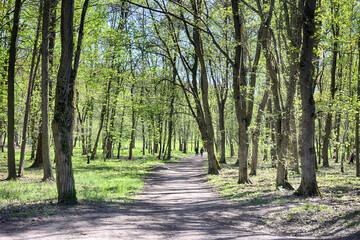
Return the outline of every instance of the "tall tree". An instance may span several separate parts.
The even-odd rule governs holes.
[[[260,134],[260,125],[264,110],[268,101],[269,95],[269,91],[267,87],[264,92],[263,97],[259,105],[257,114],[255,120],[255,128],[252,133],[252,151],[251,170],[250,175],[257,175],[258,155],[259,138]]]
[[[330,101],[334,100],[336,91],[336,78],[337,64],[337,60],[339,52],[338,39],[340,31],[338,22],[339,8],[339,4],[337,1],[333,1],[331,5],[332,19],[332,25],[331,29],[332,37],[332,55],[331,78],[331,84],[330,88],[331,96]],[[332,122],[332,110],[330,109],[327,115],[325,126],[325,133],[323,146],[322,150],[323,166],[328,168],[329,164],[329,160],[328,159],[329,153],[328,153],[330,138]]]
[[[112,78],[110,78],[107,85],[105,94],[105,98],[103,99],[100,117],[99,129],[97,134],[93,149],[91,153],[91,157],[89,157],[93,160],[94,159],[96,154],[99,141],[100,137],[104,124],[105,117],[108,110],[108,104],[110,96],[110,92],[112,84]]]
[[[15,5],[13,21],[13,25],[11,35],[9,54],[8,80],[8,140],[8,175],[7,180],[14,179],[16,178],[15,155],[14,143],[15,121],[14,111],[15,105],[14,87],[15,79],[15,65],[16,63],[17,41],[19,26],[19,22],[22,3],[21,0],[16,0]]]
[[[171,159],[172,145],[172,141],[174,129],[174,115],[175,109],[174,105],[176,92],[175,83],[176,85],[176,77],[177,77],[176,73],[176,69],[173,67],[172,81],[170,85],[170,90],[171,94],[170,99],[170,103],[169,107],[170,109],[169,116],[168,129],[168,133],[167,154],[166,159],[169,160]],[[174,59],[174,62],[176,62],[176,59]]]
[[[317,183],[316,176],[316,171],[315,167],[316,161],[314,141],[315,127],[315,102],[313,96],[314,90],[313,69],[312,65],[313,57],[314,37],[315,29],[315,18],[316,0],[305,0],[303,4],[299,4],[303,13],[303,39],[300,62],[300,84],[302,108],[302,120],[301,125],[302,129],[301,150],[301,164],[302,168],[301,181],[300,185],[296,192],[296,194],[303,196],[312,196],[320,194]]]
[[[185,69],[186,77],[186,82],[181,80],[182,78],[178,70],[176,70],[180,85],[184,93],[185,98],[191,113],[198,125],[204,145],[208,152],[208,174],[218,174],[220,166],[215,153],[214,141],[215,139],[210,106],[209,103],[209,87],[207,70],[205,49],[202,38],[201,29],[202,20],[201,17],[203,14],[205,5],[204,1],[200,1],[190,0],[191,9],[190,13],[195,22],[191,23],[185,19],[183,11],[188,12],[189,8],[179,5],[180,9],[180,15],[171,14],[182,21],[187,39],[193,48],[193,51],[190,55],[192,59],[188,62],[188,57],[187,50],[183,51],[180,45],[179,34],[178,35],[179,28],[177,27],[179,23],[172,19],[169,15],[165,15],[168,21],[168,25],[172,42],[177,49],[182,63]],[[177,67],[169,47],[168,40],[165,41],[159,31],[155,30],[160,40],[166,49],[167,55],[173,67]],[[157,2],[158,6],[162,9],[166,9],[166,7]],[[162,13],[167,13],[163,11],[159,11]],[[180,134],[178,139],[181,139]]]
[[[359,126],[360,122],[359,117],[359,112],[360,110],[358,106],[357,110],[358,110],[356,114],[356,119],[355,134],[356,134],[355,138],[356,156],[356,176],[359,177],[360,177],[360,162],[359,157],[360,159],[359,138]],[[357,94],[357,100],[359,103],[360,99],[360,60],[359,58],[358,67],[358,75]],[[360,35],[359,33],[358,40],[358,51],[360,57]]]
[[[41,116],[42,116],[41,128],[42,136],[42,148],[43,170],[44,172],[43,181],[48,180],[53,180],[53,176],[50,156],[49,137],[49,122],[48,118],[49,114],[49,93],[48,89],[49,85],[48,80],[49,76],[48,71],[48,67],[49,55],[48,51],[49,47],[49,34],[50,12],[50,8],[51,0],[44,0],[43,12],[42,33],[42,72],[41,88],[42,90],[42,102],[41,106],[42,112]]]
[[[232,7],[233,19],[233,23],[235,34],[234,36],[235,40],[235,55],[233,65],[233,87],[236,113],[238,124],[238,150],[239,168],[239,172],[238,183],[250,183],[250,180],[248,176],[248,149],[249,145],[248,140],[248,128],[250,124],[249,117],[247,113],[247,84],[245,63],[245,58],[246,52],[244,48],[244,44],[245,42],[243,32],[243,23],[241,13],[239,8],[240,0],[232,0],[231,3]]]
[[[207,149],[208,153],[209,174],[218,174],[218,171],[220,168],[215,152],[214,143],[215,138],[212,122],[212,117],[210,109],[209,100],[209,85],[208,81],[207,68],[205,62],[205,56],[203,42],[201,35],[200,29],[196,27],[193,30],[193,43],[196,56],[200,64],[200,87],[202,95],[201,99],[202,103],[202,109],[197,109],[203,111],[203,116],[202,120],[197,120],[202,123],[199,126],[202,134],[202,138],[206,149]],[[200,17],[202,13],[204,5],[203,1],[198,1],[192,0],[191,2],[192,10],[194,11],[194,15],[195,25],[199,26],[200,22]]]
[[[25,107],[25,111],[23,123],[22,140],[21,146],[20,161],[19,167],[18,174],[20,177],[23,175],[24,169],[25,147],[26,149],[27,132],[28,120],[30,113],[31,97],[32,97],[35,81],[35,77],[38,64],[36,64],[36,57],[38,54],[38,43],[40,32],[41,25],[42,7],[42,1],[40,1],[39,8],[39,14],[36,33],[33,50],[30,70],[28,87],[26,100]]]
[[[131,87],[131,123],[131,134],[129,148],[129,154],[128,159],[132,159],[133,151],[134,146],[135,148],[135,138],[136,118],[135,101],[134,93],[135,91],[135,84],[133,83]]]
[[[55,105],[54,118],[52,124],[54,138],[55,148],[56,174],[56,178],[58,194],[58,202],[60,203],[73,204],[77,202],[74,178],[73,173],[71,155],[71,140],[73,119],[74,111],[73,104],[75,88],[75,82],[80,59],[81,47],[83,36],[83,30],[85,22],[85,17],[89,2],[89,0],[85,0],[82,11],[77,47],[75,55],[74,65],[72,68],[74,44],[73,37],[74,0],[69,0],[67,1],[62,1],[61,8],[61,55],[59,71],[58,72],[55,99]]]

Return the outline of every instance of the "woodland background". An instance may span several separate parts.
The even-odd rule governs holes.
[[[295,0],[207,1],[68,1],[49,0],[39,1],[1,1],[0,8],[0,145],[4,158],[3,175],[8,170],[7,179],[26,178],[28,167],[43,167],[43,181],[55,179],[52,166],[56,165],[55,172],[59,202],[77,203],[72,160],[73,150],[88,163],[121,159],[140,159],[151,156],[164,160],[172,160],[175,150],[193,154],[195,147],[207,149],[208,171],[211,181],[227,173],[228,161],[236,160],[236,173],[223,176],[235,184],[234,192],[268,170],[273,171],[270,180],[272,188],[292,190],[296,189],[295,194],[309,196],[326,194],[328,190],[358,200],[359,169],[360,29],[360,5],[358,1],[346,0],[299,1]],[[320,190],[315,176],[320,170],[322,174],[333,174],[335,178],[346,177],[343,183]],[[336,189],[346,185],[351,175],[351,187],[345,191]],[[356,153],[353,163],[349,164],[351,153]],[[321,179],[320,184],[330,180]],[[295,187],[292,178],[297,179]]]

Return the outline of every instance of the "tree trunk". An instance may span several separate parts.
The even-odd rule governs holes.
[[[224,100],[220,103],[219,110],[219,122],[220,140],[220,153],[221,151],[219,163],[223,163],[226,164],[226,155],[225,157],[226,149],[226,143],[225,124],[225,106],[226,100]]]
[[[278,158],[277,167],[276,187],[282,187],[286,189],[293,190],[293,188],[289,182],[288,177],[287,163],[286,159],[287,159],[288,146],[290,131],[290,112],[293,105],[293,101],[296,89],[296,80],[294,74],[290,77],[287,89],[287,97],[285,107],[282,103],[281,98],[281,92],[279,88],[280,81],[279,77],[279,70],[275,61],[271,48],[270,24],[274,7],[274,1],[270,1],[270,8],[267,14],[266,22],[263,23],[264,31],[263,37],[261,41],[264,50],[266,61],[266,67],[272,83],[271,87],[273,99],[275,118],[276,144],[277,160]],[[296,69],[295,62],[290,66],[290,70]]]
[[[290,114],[291,135],[291,141],[290,139],[291,147],[291,157],[292,155],[291,167],[292,171],[296,172],[296,173],[300,174],[299,165],[299,159],[297,133],[296,126],[296,122],[293,110]]]
[[[183,146],[181,136],[182,135],[181,132],[179,134],[179,151],[183,151]],[[182,130],[178,130],[180,131]]]
[[[124,107],[122,112],[120,125],[119,136],[119,143],[118,148],[117,159],[121,158],[120,157],[120,153],[122,140],[123,127],[124,119],[125,111],[125,107]]]
[[[337,60],[338,52],[339,52],[337,39],[339,34],[339,27],[337,23],[332,23],[333,43],[333,52],[332,50],[333,55],[332,59],[331,76],[331,97],[330,101],[334,100],[336,89],[336,78]],[[323,165],[325,167],[329,167],[328,153],[330,137],[331,132],[332,120],[332,110],[330,109],[328,113],[326,121],[325,130],[324,143],[322,151]],[[335,14],[338,13],[338,8],[339,8],[338,4],[334,2],[332,8],[335,8]],[[334,18],[337,19],[336,15]]]
[[[51,77],[54,71],[54,52],[55,46],[57,19],[57,7],[59,0],[51,0],[50,13],[50,19],[49,40],[49,63],[50,67],[49,72]],[[53,110],[53,105],[54,95],[53,91],[54,87],[53,88],[54,83],[53,83],[52,79],[50,79],[49,84],[49,101],[51,110]]]
[[[3,151],[4,146],[3,135],[6,133],[4,131],[0,131],[0,145],[2,150],[1,150],[3,153],[4,149]],[[4,122],[0,121],[0,130],[1,128],[3,123]]]
[[[176,131],[174,127],[173,134],[174,134],[173,138],[174,140],[173,145],[173,149],[175,152],[176,148]]]
[[[194,46],[195,52],[198,59],[201,67],[200,74],[200,85],[202,96],[201,95],[202,111],[203,111],[202,120],[198,120],[198,122],[202,122],[200,129],[203,129],[202,134],[203,141],[208,152],[208,174],[218,174],[219,172],[220,166],[215,153],[214,144],[214,132],[212,123],[211,108],[210,110],[209,99],[208,80],[206,67],[203,50],[203,44],[200,31],[198,28],[194,28],[193,32]],[[195,13],[201,12],[200,5],[199,6],[192,0],[192,8]],[[194,14],[195,22],[199,23],[199,17]],[[201,105],[198,102],[197,107],[197,111],[200,112]]]
[[[110,78],[107,87],[106,96],[103,103],[100,118],[100,122],[99,129],[97,135],[92,152],[91,153],[91,159],[92,161],[95,157],[97,150],[97,148],[102,130],[103,126],[104,126],[104,122],[107,110],[107,105],[108,99],[110,95],[111,83],[112,82]]]
[[[61,10],[61,56],[60,67],[58,72],[56,93],[55,98],[55,108],[54,117],[52,125],[54,138],[55,148],[56,172],[56,177],[59,203],[67,203],[72,204],[77,202],[74,178],[73,173],[70,149],[71,139],[72,134],[71,129],[73,114],[73,106],[72,108],[74,90],[72,84],[71,77],[73,54],[74,45],[73,40],[73,24],[74,4],[73,0],[62,1]]]
[[[115,100],[113,103],[110,120],[110,128],[107,134],[106,153],[106,158],[104,159],[111,159],[113,155],[112,156],[113,148],[114,137],[115,127],[115,121],[116,113],[117,101],[115,98]],[[115,96],[117,96],[120,90],[119,81],[118,83],[118,87],[115,93]]]
[[[320,164],[321,164],[321,158],[322,158],[320,153],[322,152],[322,141],[323,143],[322,138],[323,140],[322,131],[322,126],[321,113],[319,113],[317,117],[318,117],[318,143],[319,141],[318,148],[318,159],[317,163]]]
[[[347,134],[349,123],[349,115],[347,114],[346,118],[345,127],[343,139],[343,143],[344,147],[343,153],[341,159],[341,172],[344,173],[344,164],[346,149],[346,144],[345,144],[347,141]]]
[[[322,152],[323,166],[325,167],[329,167],[328,155],[330,154],[328,152],[330,139],[332,120],[332,113],[330,112],[329,111],[326,118],[325,127],[325,132],[323,145]]]
[[[22,140],[20,156],[20,161],[19,165],[18,176],[21,177],[23,176],[24,169],[25,147],[26,149],[27,132],[28,120],[30,113],[31,97],[32,97],[35,81],[35,77],[40,58],[40,54],[37,62],[36,64],[36,56],[38,53],[38,41],[40,33],[41,20],[42,12],[42,1],[40,1],[39,13],[35,41],[33,49],[31,65],[30,70],[29,81],[25,106],[25,111],[23,123]]]
[[[338,155],[340,147],[339,144],[340,146],[340,135],[341,119],[341,114],[337,113],[339,114],[336,114],[335,119],[335,123],[334,125],[336,129],[336,137],[334,149],[334,153],[336,153],[335,162],[336,163],[338,163]],[[344,142],[343,144],[345,144]]]
[[[31,116],[31,121],[30,126],[31,126],[30,130],[31,138],[31,154],[30,158],[32,161],[35,157],[35,153],[37,144],[37,137],[35,131],[35,114],[34,112]]]
[[[8,79],[8,128],[7,126],[8,134],[8,175],[7,180],[16,179],[15,152],[14,146],[13,141],[14,143],[15,121],[14,117],[15,99],[14,93],[15,73],[16,58],[17,46],[16,48],[17,43],[17,39],[19,27],[19,21],[22,3],[21,0],[16,0],[15,5],[13,21],[13,25],[11,35],[9,54]]]
[[[268,96],[269,94],[267,88],[264,92],[263,98],[259,106],[257,115],[255,121],[255,128],[252,135],[252,144],[253,142],[252,151],[251,170],[250,174],[251,176],[255,176],[256,175],[258,159],[258,146],[260,131],[260,124],[263,114],[263,112],[266,106],[266,104],[268,100]]]
[[[73,204],[77,202],[75,186],[70,149],[73,119],[73,104],[75,89],[75,83],[79,61],[80,61],[81,46],[83,35],[83,29],[85,20],[85,16],[89,1],[85,0],[83,7],[79,31],[77,49],[75,54],[74,67],[72,69],[73,53],[74,48],[73,37],[74,0],[70,0],[66,1],[62,1],[61,10],[61,54],[60,65],[57,78],[57,85],[55,99],[55,105],[54,118],[52,124],[54,138],[55,148],[56,174],[56,178],[58,194],[58,203]]]
[[[276,145],[276,139],[275,134],[273,130],[275,128],[274,126],[274,122],[272,106],[272,101],[273,100],[269,99],[268,104],[268,111],[270,115],[269,119],[268,117],[269,124],[269,128],[271,131],[270,135],[271,143],[270,152],[271,166],[272,168],[276,168],[277,165],[276,161],[277,157],[276,154],[276,150],[274,146]]]
[[[91,152],[92,144],[92,138],[93,120],[93,115],[94,109],[93,98],[91,98],[89,109],[89,117],[87,123],[87,131],[86,129],[87,134],[86,141],[87,149],[87,153]]]
[[[359,156],[360,152],[359,145],[359,123],[360,125],[359,114],[360,109],[358,106],[356,116],[355,136],[356,157],[356,177],[360,177],[360,163]],[[358,76],[357,95],[357,100],[359,103],[360,99],[360,60],[358,63]],[[358,39],[358,47],[359,57],[360,55],[360,36]]]
[[[32,168],[38,168],[43,166],[42,153],[42,137],[41,128],[40,131],[37,140],[38,138],[37,142],[36,153],[35,158],[33,164],[29,167]],[[32,147],[35,148],[35,146]]]
[[[176,76],[176,70],[177,69],[173,68],[173,77],[172,82],[170,87],[171,91],[170,106],[169,118],[168,127],[168,141],[167,145],[168,145],[166,161],[171,159],[172,145],[173,130],[174,112],[175,90]],[[175,147],[175,142],[174,145]],[[175,136],[174,137],[175,139]]]
[[[170,106],[169,120],[168,125],[168,140],[167,144],[168,146],[167,151],[167,155],[166,160],[170,160],[171,159],[172,145],[173,130],[173,126],[174,108],[174,100],[175,96],[174,95],[171,99]]]
[[[158,119],[158,129],[159,135],[158,146],[159,144],[158,159],[162,158],[161,157],[162,149],[162,142],[163,128],[162,119],[159,114]]]
[[[230,152],[230,156],[233,157],[235,153],[234,152],[234,147],[232,139],[229,137]]]
[[[245,57],[245,52],[242,43],[244,42],[242,32],[243,24],[240,17],[239,0],[232,0],[231,2],[232,6],[233,20],[235,32],[235,58],[233,68],[233,86],[235,105],[236,113],[238,124],[239,129],[238,130],[238,150],[239,168],[239,172],[238,183],[250,183],[248,176],[248,127],[250,123],[247,118],[246,93],[247,82],[246,77],[246,70],[244,65]]]
[[[44,176],[43,177],[43,181],[49,180],[53,180],[54,178],[52,171],[51,161],[50,157],[49,136],[49,125],[48,114],[49,116],[48,110],[49,104],[48,93],[49,95],[48,86],[48,64],[49,56],[48,52],[49,38],[49,33],[50,11],[50,0],[44,0],[43,14],[42,31],[42,78],[41,82],[42,94],[42,102],[41,106],[42,112],[41,116],[42,116],[41,126],[42,132],[42,142],[41,140],[42,148],[42,155]]]
[[[144,156],[146,152],[145,153],[146,148],[146,144],[145,129],[145,125],[143,120],[142,122],[142,155]]]
[[[313,97],[314,85],[312,68],[315,26],[315,18],[316,0],[308,0],[301,8],[303,11],[303,42],[300,61],[300,80],[302,84],[300,83],[302,107],[302,139],[301,162],[302,167],[301,182],[299,187],[296,192],[299,196],[312,196],[320,194],[316,179],[315,163],[316,163],[314,143],[315,123],[315,102]]]
[[[131,160],[132,158],[133,153],[133,149],[135,146],[135,133],[136,123],[135,108],[134,103],[135,105],[133,94],[134,96],[134,87],[135,89],[134,83],[131,88],[132,104],[132,117],[131,134],[131,138],[129,146],[129,154],[128,159]]]

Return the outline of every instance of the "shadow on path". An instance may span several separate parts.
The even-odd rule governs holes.
[[[226,240],[237,239],[294,239],[290,237],[272,236],[258,213],[261,206],[243,206],[225,200],[219,197],[205,182],[203,164],[205,157],[190,156],[177,163],[171,163],[158,167],[154,173],[148,178],[146,187],[139,197],[139,201],[127,204],[79,205],[71,207],[61,206],[56,214],[43,218],[32,218],[22,219],[18,222],[0,221],[0,239],[130,239],[182,239],[186,240],[197,239],[222,239]],[[348,236],[348,239],[359,239],[359,235]],[[298,239],[316,239],[314,238],[294,238]],[[336,238],[323,238],[327,240]]]

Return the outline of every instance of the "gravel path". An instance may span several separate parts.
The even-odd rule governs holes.
[[[293,239],[270,235],[270,231],[266,228],[259,214],[261,210],[259,206],[240,206],[220,198],[206,183],[204,179],[203,157],[190,156],[177,163],[170,163],[163,166],[159,166],[149,178],[146,186],[137,203],[104,205],[79,205],[71,207],[62,207],[60,212],[45,218],[26,219],[16,222],[12,221],[0,223],[0,239],[120,239],[181,239],[185,240],[200,239],[208,240],[215,239]]]

